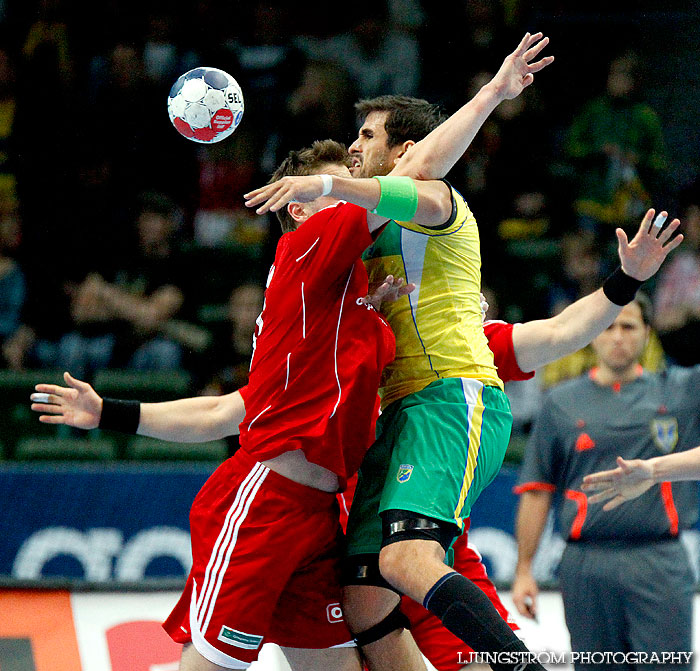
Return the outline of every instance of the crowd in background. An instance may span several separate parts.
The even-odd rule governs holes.
[[[327,137],[351,143],[357,128],[353,102],[387,92],[424,97],[452,113],[486,83],[526,30],[548,33],[556,61],[520,98],[500,104],[448,178],[465,195],[481,226],[484,288],[494,317],[517,320],[547,317],[598,286],[615,264],[614,227],[632,231],[649,205],[682,218],[685,240],[649,289],[655,304],[655,366],[669,360],[686,365],[700,362],[700,184],[690,150],[666,137],[670,107],[658,106],[659,59],[667,45],[649,38],[659,25],[699,21],[695,3],[624,3],[613,16],[602,1],[577,14],[565,2],[380,0],[354,2],[334,13],[322,2],[192,0],[186,9],[172,3],[112,0],[103,3],[5,0],[0,8],[0,366],[9,369],[60,368],[89,381],[100,368],[187,369],[198,392],[232,391],[245,382],[253,328],[280,227],[273,217],[259,217],[244,208],[242,194],[263,183],[288,151]],[[233,137],[213,146],[200,146],[179,136],[167,120],[166,96],[177,76],[198,65],[222,68],[236,78],[244,91],[246,112]],[[589,360],[583,354],[536,378],[551,383],[582,370]],[[670,73],[685,82],[686,72]]]

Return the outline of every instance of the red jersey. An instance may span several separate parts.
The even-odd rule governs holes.
[[[484,331],[488,340],[488,344],[494,355],[494,363],[498,370],[498,375],[503,382],[528,380],[535,376],[535,372],[525,372],[520,369],[515,355],[512,336],[513,330],[513,324],[497,320],[484,321]]]
[[[308,460],[335,473],[344,488],[347,478],[356,472],[373,438],[371,431],[377,411],[377,394],[381,371],[395,356],[395,339],[389,326],[373,308],[359,301],[368,292],[368,277],[359,255],[373,242],[367,227],[366,210],[342,201],[311,216],[295,231],[282,235],[268,279],[263,310],[258,319],[248,385],[244,396],[246,415],[240,426],[240,447],[260,462],[300,448]]]

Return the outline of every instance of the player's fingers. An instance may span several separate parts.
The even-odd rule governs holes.
[[[591,479],[587,480],[585,477],[580,489],[584,491],[599,491],[608,488],[616,482],[611,477],[605,477],[607,478]]]
[[[62,398],[51,394],[40,392],[35,392],[30,395],[30,400],[35,403],[49,404],[56,407],[62,403]]]
[[[641,221],[639,226],[638,233],[648,233],[650,230],[651,223],[655,213],[655,209],[649,209],[646,213]]]
[[[57,385],[40,383],[40,384],[35,385],[35,391],[38,392],[52,394],[58,397],[62,397],[70,390],[68,389]]]
[[[592,504],[606,501],[617,495],[617,490],[610,488],[602,491],[589,497],[588,498],[588,502]]]
[[[534,75],[530,73],[528,73],[528,74],[524,76],[522,80],[522,84],[523,88],[525,88],[532,84],[534,80]]]
[[[41,415],[39,418],[39,422],[47,424],[65,424],[65,419],[63,415]]]
[[[526,42],[526,50],[530,49],[537,41],[543,38],[543,32],[538,32],[530,35]]]
[[[88,383],[73,377],[70,373],[66,371],[63,376],[66,383],[71,387],[79,391],[87,391],[91,388]]]
[[[623,458],[619,456],[616,460],[616,461],[624,473],[628,473],[632,470],[633,470],[631,463],[632,462],[627,461]]]
[[[253,199],[257,197],[262,193],[270,189],[271,186],[275,186],[274,185],[266,185],[253,190],[244,194],[243,196],[246,201]]]
[[[527,32],[522,39],[518,46],[514,52],[514,56],[521,56],[527,49],[529,44],[529,40],[531,36],[529,32]]]
[[[535,63],[528,64],[528,71],[531,73],[535,73],[540,71],[544,68],[549,65],[555,60],[554,56],[548,56]]]
[[[678,219],[674,219],[667,227],[662,230],[657,239],[662,244],[669,240],[680,224],[680,222]]]
[[[267,188],[260,189],[244,196],[244,203],[246,207],[254,207],[268,199],[273,192],[274,194],[274,189],[270,189],[266,187]]]
[[[48,413],[53,415],[58,414],[63,414],[63,407],[58,405],[54,405],[42,403],[33,402],[30,407],[32,411],[43,413]]]
[[[616,508],[623,503],[626,499],[621,495],[619,495],[604,505],[603,508],[604,511],[608,511],[612,510]]]
[[[286,205],[295,200],[295,194],[293,188],[288,186],[281,189],[271,196],[265,204],[255,212],[262,214],[268,211],[275,212],[279,210]]]
[[[544,47],[546,47],[549,42],[549,37],[545,37],[535,45],[530,48],[523,54],[523,58],[528,62],[538,55]]]
[[[650,229],[650,234],[655,237],[658,237],[658,235],[661,231],[667,218],[668,213],[664,211],[660,211],[654,219]]]
[[[627,250],[629,246],[629,242],[626,234],[624,230],[618,227],[615,232],[617,237],[620,250]]]
[[[663,250],[668,253],[679,246],[683,241],[684,237],[683,234],[677,234],[671,241],[664,245]]]

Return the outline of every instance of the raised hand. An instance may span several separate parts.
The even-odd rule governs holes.
[[[415,288],[415,283],[404,284],[403,278],[396,278],[392,275],[388,275],[380,286],[376,288],[373,292],[362,299],[364,303],[372,305],[379,312],[383,302],[393,302],[397,300],[401,297],[410,294]]]
[[[674,219],[664,229],[663,225],[668,214],[663,210],[652,223],[655,211],[650,209],[641,221],[639,229],[633,239],[629,242],[625,232],[620,228],[615,229],[618,240],[618,253],[623,271],[628,275],[638,280],[643,281],[648,279],[656,273],[668,254],[682,243],[683,235],[679,234],[671,238],[680,224],[679,219]]]
[[[554,60],[554,56],[547,56],[536,62],[530,63],[550,41],[539,32],[535,34],[526,33],[514,52],[507,56],[492,82],[496,87],[502,99],[511,99],[516,97],[528,86],[534,81],[534,74],[551,64]]]
[[[309,176],[286,176],[272,183],[244,194],[245,203],[246,207],[254,207],[261,205],[256,210],[256,214],[263,214],[267,212],[276,212],[291,202],[299,202],[303,203],[312,201],[322,196],[324,192],[324,183],[320,175],[311,175]]]
[[[48,424],[63,424],[82,429],[92,429],[98,426],[102,410],[102,399],[88,383],[73,378],[69,373],[65,371],[64,379],[68,387],[64,387],[48,384],[39,384],[35,386],[35,392],[29,397],[33,401],[30,408],[36,412],[42,413],[39,418],[40,422]]]
[[[624,502],[638,497],[655,484],[652,467],[644,460],[637,459],[628,461],[619,456],[617,460],[618,468],[599,472],[585,476],[582,485],[582,491],[596,491],[600,492],[588,498],[589,503],[607,502],[602,508],[607,511],[614,509]]]

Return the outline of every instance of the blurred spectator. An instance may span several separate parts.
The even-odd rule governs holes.
[[[91,64],[91,75],[94,109],[100,111],[85,117],[85,132],[91,137],[99,139],[99,147],[111,165],[111,178],[123,202],[130,206],[134,205],[140,193],[150,190],[156,190],[178,200],[188,212],[194,209],[197,169],[195,144],[180,137],[169,122],[166,109],[166,98],[171,82],[156,85],[147,77],[142,49],[124,40],[113,45],[105,53],[94,57]]]
[[[175,234],[179,225],[177,209],[170,200],[159,194],[144,194],[137,220],[138,248],[130,254],[111,283],[97,273],[91,273],[81,282],[70,287],[71,313],[75,328],[61,339],[58,347],[57,366],[81,377],[90,378],[96,370],[108,367],[128,367],[140,370],[168,370],[177,368],[182,364],[183,344],[198,345],[197,334],[191,339],[191,329],[174,319],[181,313],[184,301],[183,285],[185,274],[184,262],[175,243]]]
[[[594,236],[588,232],[583,231],[566,234],[561,240],[561,264],[559,276],[552,281],[548,294],[548,312],[550,316],[557,314],[574,301],[596,290],[601,284],[603,277],[603,262]]]
[[[493,2],[489,0],[444,0],[438,3],[423,3],[426,20],[421,35],[421,52],[423,67],[421,94],[432,101],[438,102],[451,111],[464,104],[463,83],[480,71],[499,68],[503,57],[519,38],[506,29],[504,8],[507,3]]]
[[[667,355],[678,365],[689,366],[700,363],[700,179],[684,196],[684,206],[681,218],[684,241],[680,247],[661,269],[654,297],[655,317],[654,321]]]
[[[148,16],[143,54],[144,68],[146,76],[154,83],[170,86],[181,73],[178,72],[179,56],[175,41],[175,16],[171,14],[155,12]]]
[[[237,62],[237,72],[232,73],[240,83],[245,97],[246,115],[254,120],[253,128],[257,129],[255,152],[260,170],[267,175],[273,172],[278,164],[280,135],[280,125],[284,117],[286,102],[292,90],[297,86],[305,60],[304,55],[292,43],[289,16],[293,10],[283,3],[257,2],[241,6],[238,21],[249,28],[231,43],[233,55]]]
[[[505,240],[540,238],[553,235],[549,198],[551,184],[548,171],[548,157],[551,151],[551,144],[542,104],[535,88],[530,88],[515,99],[503,101],[488,118],[454,171],[458,181],[465,181],[468,201],[479,222],[485,222],[480,231],[483,257],[487,259],[493,254],[502,254]],[[470,100],[494,75],[488,72],[479,72],[469,81],[469,89],[463,97]]]
[[[353,106],[357,98],[357,92],[346,71],[336,63],[329,61],[310,60],[304,68],[299,85],[288,98],[282,128],[282,153],[308,145],[320,138],[329,138],[348,144],[354,137],[356,130],[356,122]]]
[[[253,349],[253,336],[256,324],[256,320],[262,311],[264,294],[264,289],[261,285],[249,283],[238,286],[231,292],[228,305],[226,327],[221,336],[217,338],[208,358],[216,367],[215,371],[210,372],[210,378],[202,393],[216,395],[230,393],[247,384],[248,376]]]
[[[15,169],[12,142],[12,134],[16,110],[15,69],[9,51],[5,49],[0,49],[0,213],[10,212],[17,208],[17,193]]]
[[[4,348],[5,342],[14,335],[20,327],[22,311],[26,295],[26,283],[23,271],[15,257],[18,249],[21,235],[20,222],[16,215],[7,213],[0,216],[0,346]]]
[[[265,182],[259,175],[255,149],[256,139],[250,124],[237,129],[234,137],[225,142],[218,143],[199,153],[199,197],[194,219],[194,242],[201,247],[224,247],[238,250],[245,256],[260,257],[269,233],[268,217],[260,217],[244,205],[243,194]],[[256,177],[261,180],[256,183]]]
[[[312,60],[333,60],[346,69],[361,99],[386,94],[416,95],[419,89],[421,74],[421,53],[418,41],[411,33],[398,29],[392,21],[386,0],[372,1],[364,0],[347,7],[350,28],[324,41],[304,40],[300,42]]]
[[[656,112],[640,99],[643,92],[639,89],[639,61],[633,53],[627,53],[610,62],[605,92],[588,103],[573,121],[569,131],[567,150],[574,167],[577,192],[576,210],[581,227],[599,233],[601,225],[623,226],[640,217],[652,201],[657,202],[662,188],[662,178],[667,165],[661,122]]]

